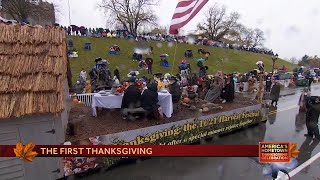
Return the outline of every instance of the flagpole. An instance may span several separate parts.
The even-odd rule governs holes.
[[[70,0],[68,0],[68,4],[69,16],[69,24],[71,27],[71,18],[70,5]]]
[[[176,61],[176,55],[177,49],[178,41],[176,38],[176,43],[175,47],[174,58],[172,65],[171,74],[172,75],[173,75],[172,72],[173,73],[175,61]]]

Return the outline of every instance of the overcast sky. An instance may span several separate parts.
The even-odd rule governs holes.
[[[240,22],[251,28],[260,28],[266,33],[266,39],[265,46],[272,49],[279,54],[281,58],[288,58],[295,57],[300,58],[305,54],[312,55],[320,55],[320,48],[319,44],[320,38],[320,0],[210,0],[205,7],[184,29],[186,31],[195,30],[196,24],[202,21],[204,12],[208,7],[216,2],[220,5],[225,5],[228,11],[236,11],[241,14],[241,18]],[[104,13],[96,7],[101,0],[70,0],[71,18],[71,23],[77,25],[83,25],[89,27],[106,27],[106,19]],[[177,1],[173,0],[160,0],[159,7],[156,8],[155,11],[159,17],[159,24],[163,26],[168,26],[175,8]],[[63,25],[69,25],[68,4],[68,0],[48,0],[57,3],[61,12],[58,15],[58,22]]]

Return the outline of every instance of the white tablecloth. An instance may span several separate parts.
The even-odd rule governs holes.
[[[93,116],[97,117],[97,113],[96,108],[98,107],[110,109],[114,109],[118,108],[120,109],[121,107],[123,95],[116,95],[102,96],[99,94],[95,94],[92,99],[92,110]],[[169,93],[164,93],[158,92],[158,96],[159,102],[158,104],[162,107],[162,110],[166,117],[169,118],[171,117],[173,112],[172,95]]]

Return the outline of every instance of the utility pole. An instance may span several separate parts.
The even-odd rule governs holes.
[[[68,0],[68,4],[69,14],[69,24],[71,27],[71,17],[70,4],[70,0]]]

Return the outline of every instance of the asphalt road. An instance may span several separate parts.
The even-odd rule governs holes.
[[[109,171],[89,176],[81,179],[96,180],[103,180],[107,179],[118,180],[193,180],[201,179],[220,180],[256,180],[271,179],[262,175],[263,165],[259,164],[256,159],[248,158],[225,158],[219,157],[187,158],[153,158],[137,163],[119,167]],[[320,144],[304,137],[306,131],[304,114],[299,114],[297,105],[302,89],[299,89],[288,89],[281,92],[282,96],[279,102],[277,109],[270,109],[274,112],[269,115],[267,123],[263,123],[257,126],[243,130],[239,132],[224,136],[207,143],[222,144],[256,144],[261,141],[293,142],[297,143],[300,153],[298,159],[300,164],[306,161],[311,157],[320,152]],[[294,180],[320,180],[320,158],[291,178]],[[320,95],[320,85],[312,86],[312,95]]]

